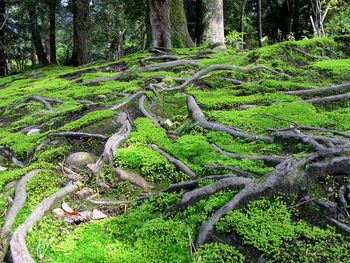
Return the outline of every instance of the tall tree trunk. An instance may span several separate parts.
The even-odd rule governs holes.
[[[200,43],[205,44],[216,44],[218,43],[224,45],[225,40],[224,35],[224,25],[223,4],[223,0],[202,0],[202,23],[203,31],[201,36]]]
[[[263,46],[262,39],[262,13],[261,0],[258,0],[258,11],[257,9],[258,15],[258,33],[259,43],[259,47],[262,47]]]
[[[50,62],[52,64],[57,64],[56,45],[56,14],[57,4],[57,0],[50,0],[48,1],[49,11],[49,36]]]
[[[118,59],[122,59],[120,58],[124,57],[125,53],[124,44],[124,32],[126,31],[120,30],[118,31],[117,42],[117,47]]]
[[[3,76],[7,74],[7,70],[6,53],[6,47],[5,34],[6,14],[6,1],[0,1],[0,46],[0,76]]]
[[[44,49],[41,38],[39,27],[37,21],[37,16],[35,8],[35,6],[31,6],[28,11],[29,13],[30,25],[30,29],[32,37],[35,47],[38,58],[39,64],[47,64],[49,63],[45,52]]]
[[[90,19],[89,0],[72,0],[73,23],[74,31],[74,40],[72,56],[69,64],[75,66],[83,65],[89,63],[91,58],[90,57]]]
[[[193,46],[193,41],[191,40],[187,26],[187,21],[184,9],[184,4],[183,0],[149,0],[149,13],[152,35],[152,45],[156,47],[188,47]]]
[[[245,44],[245,35],[244,30],[245,30],[244,26],[245,26],[244,24],[245,20],[244,22],[245,16],[245,10],[247,2],[247,0],[243,0],[241,7],[240,20],[240,30],[242,43],[241,44],[243,48],[245,46],[244,42]]]
[[[37,54],[36,56],[36,51],[35,47],[34,42],[35,41],[31,40],[31,58],[32,66],[36,65],[37,63],[37,58],[36,60]]]

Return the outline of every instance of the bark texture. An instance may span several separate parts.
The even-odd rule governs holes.
[[[74,34],[74,40],[73,51],[72,56],[69,63],[70,65],[77,66],[86,64],[90,62],[90,33],[89,35],[90,27],[90,17],[89,15],[90,11],[89,4],[90,0],[73,0],[72,3],[73,20]]]
[[[224,27],[223,4],[223,0],[202,0],[202,20],[201,18],[202,23],[203,31],[201,36],[200,43],[205,44],[220,44],[224,45],[225,40],[224,37]]]
[[[152,34],[152,45],[156,47],[189,47],[194,45],[190,37],[187,26],[187,20],[185,15],[184,6],[183,0],[149,0],[149,12],[150,22]]]

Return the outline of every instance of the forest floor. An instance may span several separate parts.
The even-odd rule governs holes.
[[[217,262],[350,262],[350,143],[350,36],[285,42],[251,51],[239,52],[231,49],[221,54],[204,48],[164,50],[156,49],[135,53],[113,63],[101,62],[78,68],[59,66],[40,67],[0,79],[0,230],[0,260],[22,262]]]

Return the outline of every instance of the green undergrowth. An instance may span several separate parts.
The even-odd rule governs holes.
[[[296,221],[292,219],[292,212],[282,200],[278,199],[271,201],[264,199],[260,199],[249,204],[246,208],[234,211],[228,214],[217,223],[216,228],[219,232],[227,233],[234,232],[238,234],[243,245],[252,247],[262,253],[265,258],[270,262],[346,262],[350,260],[348,250],[350,245],[348,238],[337,233],[334,228],[321,228],[311,225],[304,220]]]
[[[234,193],[228,191],[224,191],[215,194],[207,200],[203,200],[183,212],[164,217],[163,210],[179,201],[182,193],[172,194],[162,194],[129,209],[128,213],[99,222],[92,222],[88,224],[82,224],[73,230],[65,228],[61,231],[55,231],[63,225],[48,217],[35,226],[34,231],[30,232],[27,242],[32,255],[36,255],[36,249],[39,243],[38,229],[43,230],[52,238],[46,242],[44,258],[44,262],[78,262],[82,260],[86,262],[211,262],[224,262],[228,259],[237,259],[242,263],[243,255],[233,248],[219,244],[201,247],[198,253],[190,253],[189,241],[194,238],[201,222],[207,218],[212,212],[230,199]],[[63,238],[62,233],[67,235]]]
[[[162,149],[183,162],[187,165],[194,171],[199,174],[204,175],[208,173],[205,168],[205,164],[215,163],[234,166],[251,171],[258,174],[264,174],[272,170],[265,166],[259,161],[241,160],[241,161],[217,154],[211,147],[207,136],[200,133],[188,134],[181,136],[175,140],[168,139],[164,130],[155,127],[151,121],[147,119],[140,118],[133,123],[134,129],[128,141],[129,148],[124,148],[119,150],[116,159],[116,164],[139,171],[144,176],[152,181],[157,181],[161,179],[169,179],[174,182],[182,177],[177,178],[177,173],[175,173],[173,165],[169,164],[167,160],[158,153],[152,150],[148,145],[153,143],[158,145]],[[237,141],[234,143],[244,145],[244,142]]]

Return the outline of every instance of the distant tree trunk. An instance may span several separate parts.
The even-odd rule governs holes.
[[[57,64],[56,45],[56,14],[57,4],[57,0],[50,0],[48,1],[49,11],[49,39],[50,59],[50,63],[53,64]]]
[[[201,35],[200,43],[204,44],[216,44],[218,43],[224,45],[225,41],[224,34],[224,25],[223,4],[223,0],[202,0],[202,25],[203,31]]]
[[[156,47],[188,47],[193,46],[193,41],[191,40],[187,26],[187,20],[185,15],[184,6],[183,0],[149,0],[149,13],[152,35],[152,45]]]
[[[77,66],[86,64],[90,62],[90,15],[89,6],[90,0],[72,0],[73,23],[74,31],[74,40],[72,56],[70,60],[70,65]]]
[[[257,9],[258,15],[258,33],[259,43],[259,47],[262,47],[263,46],[262,39],[262,13],[261,0],[258,0],[258,11]]]
[[[7,70],[6,53],[6,47],[5,34],[6,14],[6,1],[0,1],[0,46],[0,76],[3,76],[7,74]]]
[[[241,38],[242,42],[241,44],[243,48],[245,46],[244,42],[245,44],[245,35],[244,30],[245,30],[244,26],[245,26],[244,24],[245,20],[244,22],[245,16],[245,10],[247,2],[247,0],[243,0],[241,7],[240,20],[240,26]]]
[[[47,64],[49,63],[42,43],[40,32],[37,21],[37,16],[35,8],[35,6],[33,6],[28,10],[29,14],[30,24],[30,29],[32,37],[35,47],[38,58],[39,64]]]
[[[32,66],[36,65],[37,64],[36,53],[34,42],[35,41],[31,40],[31,58]]]
[[[125,55],[124,44],[124,31],[120,30],[118,31],[117,42],[117,47],[118,59],[120,59]]]

